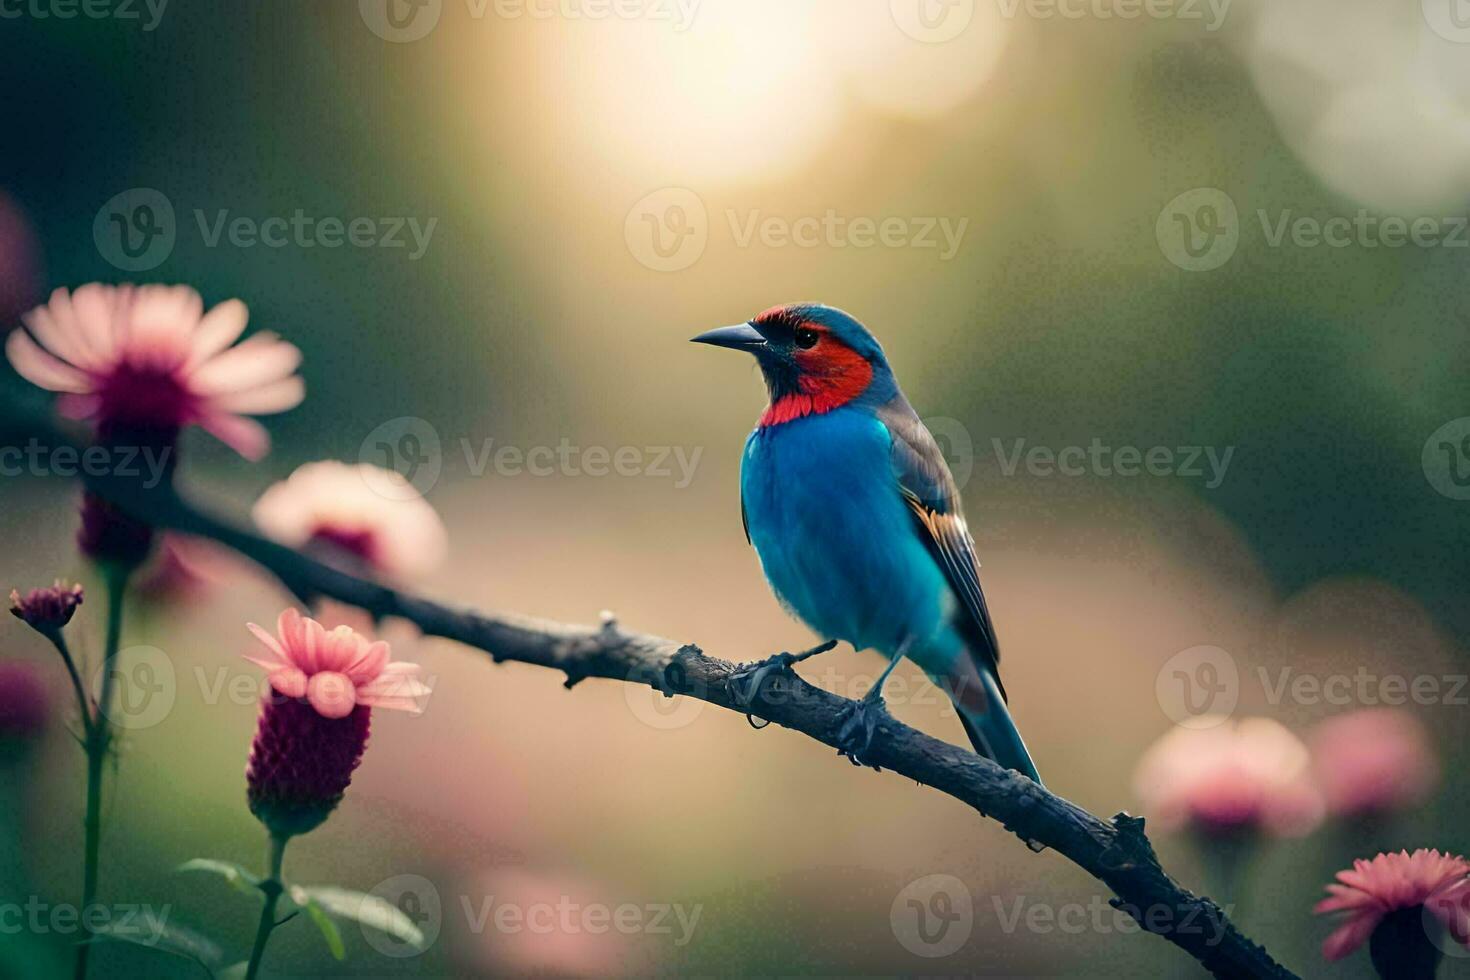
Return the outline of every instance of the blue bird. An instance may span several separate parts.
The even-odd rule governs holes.
[[[741,471],[742,514],[748,540],[754,546],[769,584],[783,604],[827,642],[799,657],[779,654],[753,675],[752,701],[765,674],[846,641],[859,650],[875,649],[890,659],[885,671],[843,725],[844,751],[857,762],[867,748],[882,711],[882,686],[900,659],[907,656],[949,694],[977,752],[1040,783],[1039,775],[1009,714],[998,672],[999,650],[992,620],[978,580],[978,563],[954,480],[937,444],[902,393],[878,342],[856,318],[819,303],[773,307],[744,324],[707,331],[693,341],[753,353],[765,378],[771,401],[745,445]]]

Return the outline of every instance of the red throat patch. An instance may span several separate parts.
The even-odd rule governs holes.
[[[822,414],[852,401],[866,390],[872,380],[873,370],[867,359],[831,335],[826,328],[810,323],[801,326],[816,330],[820,335],[818,343],[809,349],[797,351],[793,357],[800,372],[797,381],[798,391],[781,397],[768,406],[759,421],[760,428],[777,425],[813,414]]]

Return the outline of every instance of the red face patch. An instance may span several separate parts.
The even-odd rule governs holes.
[[[762,416],[759,424],[763,427],[783,423],[812,414],[821,414],[851,402],[865,391],[872,380],[873,370],[867,359],[839,340],[826,328],[812,322],[804,322],[798,327],[815,331],[818,335],[818,341],[811,347],[794,349],[793,359],[798,369],[797,392],[783,396],[771,404]]]

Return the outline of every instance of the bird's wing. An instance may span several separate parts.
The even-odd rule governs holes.
[[[743,487],[741,488],[741,514],[743,530],[748,544],[752,544],[749,528],[748,516],[744,500]]]
[[[899,487],[915,518],[915,524],[967,613],[964,624],[972,653],[989,669],[1004,698],[1005,693],[999,679],[998,664],[1000,655],[995,630],[979,581],[977,555],[962,511],[958,490],[937,442],[901,395],[877,411],[892,437],[892,461]]]

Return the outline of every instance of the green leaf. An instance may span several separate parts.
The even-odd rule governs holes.
[[[346,951],[340,931],[326,909],[311,896],[308,889],[297,886],[290,886],[286,897],[293,903],[305,911],[318,928],[327,944],[332,956],[339,961],[345,959]]]
[[[214,980],[244,980],[248,972],[249,960],[243,960],[215,972],[214,976]]]
[[[382,897],[336,886],[292,886],[293,898],[299,893],[333,915],[350,920],[394,937],[421,951],[428,948],[423,933],[409,916]],[[302,899],[297,899],[299,903],[306,904]]]
[[[262,880],[238,864],[214,859],[198,858],[184,862],[175,870],[179,872],[201,871],[218,875],[242,892],[248,894],[255,894],[260,888]]]
[[[178,956],[195,961],[212,974],[214,967],[222,960],[221,948],[207,937],[191,928],[171,923],[149,910],[144,910],[135,915],[103,923],[93,930],[93,940],[125,942]]]

